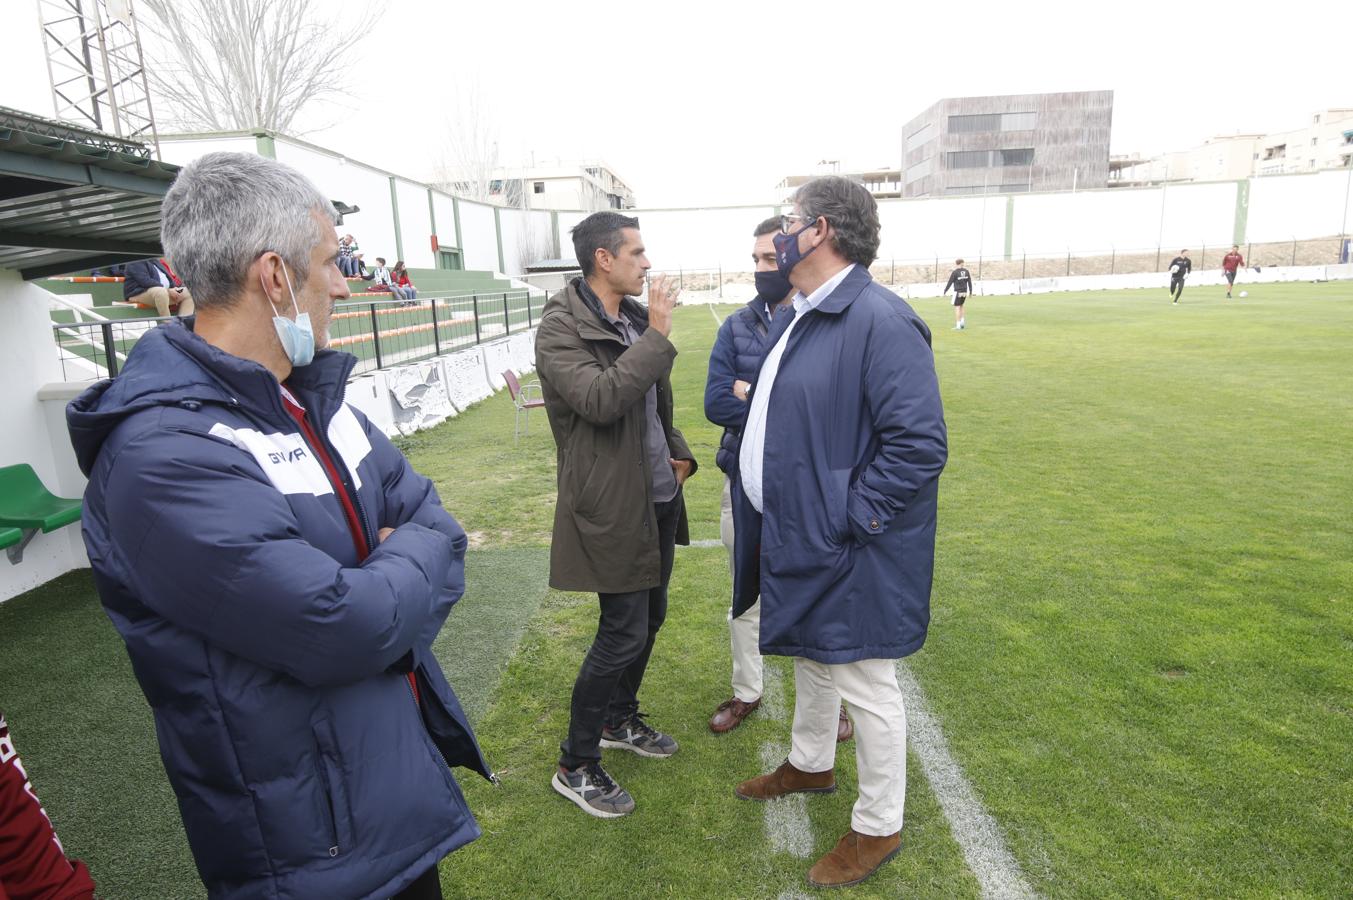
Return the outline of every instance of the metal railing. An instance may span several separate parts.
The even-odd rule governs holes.
[[[330,320],[329,347],[352,353],[358,360],[354,375],[429,358],[530,329],[537,323],[547,297],[543,292],[519,289],[421,298],[409,302],[393,299],[351,301],[338,304]],[[64,381],[84,381],[116,376],[139,337],[164,320],[156,316],[88,322],[52,323]]]

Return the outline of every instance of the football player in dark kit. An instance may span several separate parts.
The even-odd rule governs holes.
[[[1180,250],[1180,255],[1174,258],[1171,262],[1169,269],[1171,276],[1169,291],[1173,299],[1172,303],[1177,304],[1182,293],[1186,276],[1191,272],[1191,261],[1188,256],[1188,249]]]
[[[955,330],[963,330],[965,326],[965,313],[964,308],[965,302],[972,290],[972,280],[970,271],[963,265],[964,260],[960,257],[956,262],[956,268],[952,271],[946,284],[943,293],[947,294],[950,288],[954,288],[955,294],[952,303],[955,310]]]

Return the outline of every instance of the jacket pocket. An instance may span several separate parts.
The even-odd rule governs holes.
[[[312,731],[317,745],[316,764],[317,775],[326,799],[330,818],[332,842],[327,849],[328,855],[332,857],[352,848],[354,841],[349,800],[332,724],[328,719],[319,719],[312,722]]]
[[[849,492],[852,469],[829,469],[827,477],[827,518],[830,530],[830,537],[837,545],[844,545],[852,540],[853,532],[850,526],[848,511],[849,501]]]

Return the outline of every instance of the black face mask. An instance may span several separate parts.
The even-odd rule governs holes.
[[[754,274],[755,285],[760,298],[774,304],[778,303],[787,297],[794,289],[788,278],[778,271],[759,271]]]

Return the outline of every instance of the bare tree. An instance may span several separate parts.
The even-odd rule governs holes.
[[[494,202],[492,187],[495,180],[501,177],[498,148],[499,134],[496,120],[486,100],[477,78],[473,77],[457,92],[453,108],[444,123],[444,134],[440,147],[436,179],[442,189],[465,198],[482,202]]]
[[[141,21],[151,36],[146,69],[164,104],[157,103],[157,111],[167,109],[175,127],[211,130],[264,129],[290,133],[299,113],[315,102],[342,93],[348,55],[379,17],[381,9],[369,7],[359,16],[345,16],[336,27],[331,6],[311,0],[141,0],[150,15]]]

